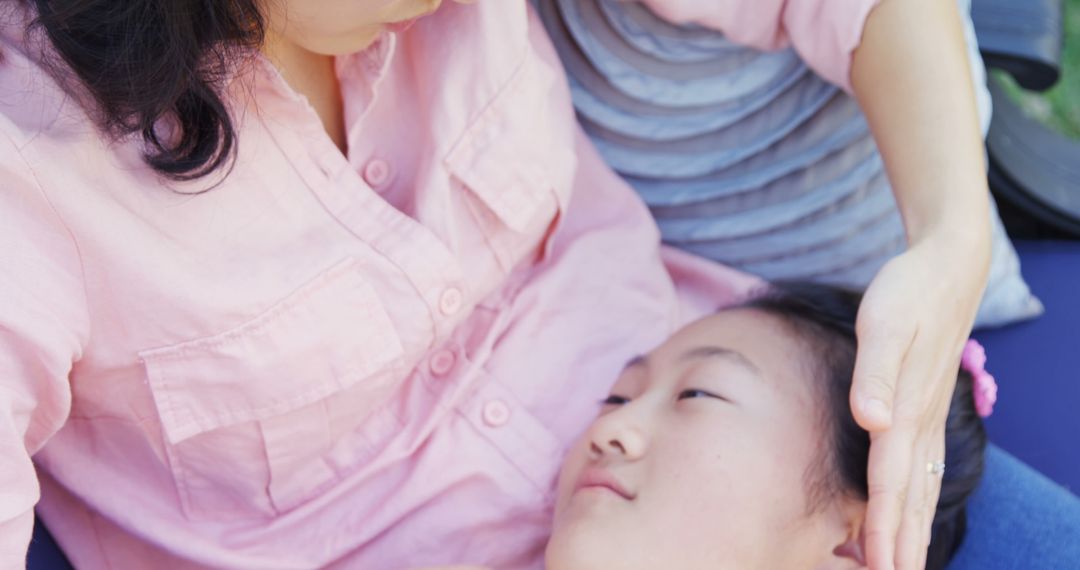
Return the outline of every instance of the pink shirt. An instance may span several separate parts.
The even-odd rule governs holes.
[[[44,73],[23,35],[19,4],[4,3],[0,69],[0,536],[0,568],[20,566],[30,538],[34,505],[79,568],[396,568],[470,562],[506,569],[540,567],[554,479],[564,449],[595,414],[598,402],[629,357],[652,348],[683,322],[741,295],[754,281],[718,266],[659,247],[656,227],[632,191],[609,170],[577,129],[557,57],[524,2],[488,0],[469,7],[450,3],[403,34],[385,35],[369,50],[337,61],[346,107],[348,157],[331,144],[312,108],[260,59],[230,85],[238,120],[240,157],[228,178],[210,192],[194,194],[208,183],[164,183],[143,164],[137,140],[104,142],[83,110]]]

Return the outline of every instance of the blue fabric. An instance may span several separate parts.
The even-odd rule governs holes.
[[[988,353],[987,367],[999,383],[999,398],[994,413],[986,423],[991,440],[1017,458],[993,448],[988,454],[986,477],[970,503],[968,536],[949,570],[1013,569],[1036,570],[1080,569],[1080,501],[1075,494],[1080,490],[1080,415],[1075,411],[1080,402],[1080,354],[1077,336],[1080,302],[1075,285],[1080,282],[1080,242],[1017,242],[1016,246],[1027,282],[1046,305],[1046,313],[1038,320],[976,334]]]
[[[949,566],[948,570],[1055,570],[1080,569],[1080,499],[993,445],[988,449],[985,477],[968,504],[968,528],[963,544]]]
[[[38,520],[35,524],[34,531],[28,554],[27,570],[73,570],[71,565],[49,532]]]
[[[1005,328],[980,332],[975,335],[987,348],[987,368],[997,379],[1000,392],[995,412],[987,421],[987,428],[992,441],[1076,494],[1080,494],[1080,337],[1080,297],[1077,287],[1080,282],[1080,242],[1049,242],[1019,241],[1016,245],[1020,255],[1023,272],[1034,292],[1044,300],[1047,310],[1039,319]]]
[[[598,1],[554,0],[564,17],[563,21],[581,51],[595,68],[614,86],[633,98],[667,107],[691,107],[717,104],[744,97],[769,88],[805,67],[793,50],[764,52],[741,49],[727,42],[718,33],[719,43],[713,57],[690,61],[680,57],[684,50],[675,42],[668,46],[672,51],[660,53],[658,57],[639,48],[643,35],[623,36],[611,21],[619,21],[621,13],[628,9],[648,14],[641,6],[632,6],[608,0],[602,11]],[[686,38],[685,44],[701,47],[700,40],[703,34],[697,33]],[[657,26],[667,26],[677,33],[677,29],[654,17]]]

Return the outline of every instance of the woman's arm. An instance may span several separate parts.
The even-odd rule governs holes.
[[[944,459],[944,424],[963,342],[968,337],[986,282],[990,256],[989,202],[982,142],[961,17],[954,1],[932,0],[883,0],[870,14],[852,61],[851,83],[880,150],[907,230],[909,250],[886,265],[869,286],[859,317],[859,351],[852,394],[853,411],[858,422],[871,432],[870,497],[866,536],[868,561],[872,569],[923,568],[941,479],[927,474],[926,463]]]
[[[73,239],[38,187],[32,169],[22,159],[15,141],[0,131],[0,568],[24,568],[34,522],[34,507],[41,493],[31,457],[64,425],[70,408],[71,395],[68,378],[73,362],[78,359],[89,339],[89,319],[78,251]]]
[[[982,246],[988,263],[990,230],[984,152],[961,17],[955,2],[936,0],[883,0],[866,21],[862,41],[852,57],[851,84],[881,153],[902,214],[911,246],[942,231],[973,246]]]

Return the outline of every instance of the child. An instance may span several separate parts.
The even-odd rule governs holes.
[[[601,414],[568,454],[561,472],[553,533],[547,548],[547,567],[552,570],[647,568],[790,568],[844,569],[866,567],[863,548],[867,495],[868,434],[855,423],[848,404],[856,347],[854,325],[860,296],[824,285],[777,285],[747,303],[691,323],[648,355],[631,360],[604,402]],[[978,345],[969,341],[946,423],[946,464],[928,464],[926,477],[943,477],[926,565],[930,569],[943,569],[965,536],[965,503],[981,477],[986,436],[980,416],[988,414],[996,394],[992,378],[982,370]]]

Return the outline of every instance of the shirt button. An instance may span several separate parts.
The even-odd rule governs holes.
[[[456,288],[448,288],[442,295],[440,299],[440,308],[444,315],[449,316],[455,314],[461,309],[463,298],[461,291]]]
[[[506,424],[510,418],[510,409],[506,403],[501,400],[494,400],[487,403],[483,410],[483,419],[486,424],[491,427],[500,427]]]
[[[437,376],[443,376],[450,372],[456,362],[456,356],[451,350],[440,350],[432,356],[429,365],[431,372]]]
[[[368,162],[363,171],[363,177],[367,183],[375,189],[379,189],[385,186],[391,178],[391,169],[389,163],[381,159],[375,159]]]

